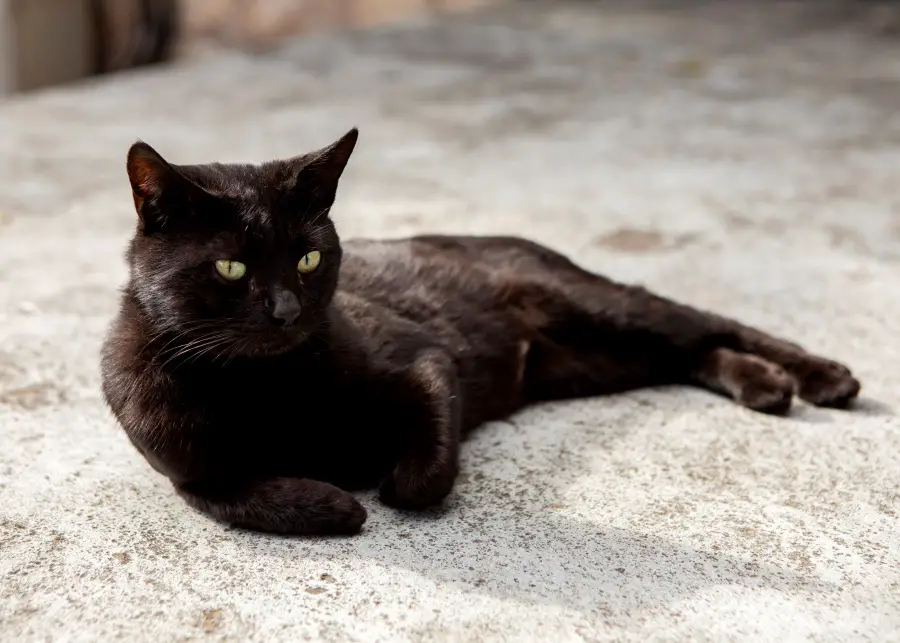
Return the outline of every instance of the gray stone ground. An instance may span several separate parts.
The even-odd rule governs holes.
[[[236,55],[21,98],[0,106],[0,635],[4,641],[326,640],[391,641],[900,640],[900,420],[900,344],[895,340],[900,299],[900,48],[865,27],[804,19],[797,4],[681,6],[681,11],[647,9],[648,3],[556,3],[368,34],[316,37],[263,57]],[[336,138],[354,124],[363,134],[335,210],[343,235],[393,236],[422,231],[524,233],[567,252],[588,267],[760,325],[852,365],[864,382],[864,398],[852,414],[799,406],[788,420],[760,416],[701,391],[672,388],[535,408],[480,430],[464,451],[463,477],[443,513],[403,516],[362,495],[371,516],[363,535],[350,539],[287,539],[228,530],[190,511],[132,449],[103,406],[98,387],[97,349],[125,274],[121,254],[133,222],[122,159],[130,141],[142,137],[175,161],[258,160],[301,152]]]

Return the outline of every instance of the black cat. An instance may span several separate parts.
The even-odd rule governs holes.
[[[660,384],[681,383],[707,387],[761,412],[786,413],[795,393],[814,405],[846,407],[861,388],[846,367],[736,322],[687,307],[585,271],[560,254],[521,238],[425,236],[392,241],[353,241],[341,244],[329,215],[340,176],[358,139],[355,129],[329,147],[293,159],[257,165],[171,165],[144,142],[131,146],[127,167],[139,220],[127,254],[131,274],[102,354],[104,396],[135,446],[191,505],[222,521],[248,528],[295,534],[358,532],[367,513],[347,490],[380,485],[381,500],[392,506],[416,510],[439,502],[450,492],[457,474],[460,439],[472,428],[537,401],[595,395]]]

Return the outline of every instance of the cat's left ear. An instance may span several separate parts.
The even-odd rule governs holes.
[[[354,128],[331,145],[294,159],[288,162],[292,166],[295,179],[294,185],[295,189],[315,193],[319,199],[329,201],[326,205],[330,205],[335,196],[339,180],[356,145],[358,138],[358,128]]]

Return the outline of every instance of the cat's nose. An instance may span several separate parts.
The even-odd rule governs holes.
[[[301,314],[301,307],[298,298],[292,293],[288,291],[281,291],[276,294],[274,298],[270,303],[270,315],[278,326],[289,326],[293,324]]]

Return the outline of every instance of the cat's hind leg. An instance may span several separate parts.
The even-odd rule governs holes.
[[[857,397],[861,385],[845,365],[809,353],[801,347],[730,319],[659,297],[643,288],[621,284],[585,270],[552,250],[521,240],[495,239],[477,241],[481,256],[506,274],[503,298],[535,330],[538,339],[533,343],[526,383],[531,400],[600,394],[659,384],[694,384],[725,394],[749,408],[770,413],[786,413],[795,394],[813,405],[845,409]]]
[[[808,353],[802,348],[733,321],[692,309],[654,296],[640,288],[627,293],[619,292],[608,307],[589,311],[573,300],[556,298],[553,303],[554,321],[545,326],[531,348],[526,376],[526,389],[531,400],[578,397],[623,391],[647,386],[671,384],[697,385],[725,395],[753,410],[774,414],[784,414],[789,410],[795,395],[815,406],[847,408],[859,394],[860,384],[845,365]],[[623,309],[633,305],[639,309],[623,314]]]
[[[855,378],[848,367],[835,361],[809,353],[798,345],[773,337],[755,329],[732,322],[737,328],[736,332],[739,340],[739,346],[744,352],[756,355],[783,368],[795,380],[797,395],[805,401],[816,406],[836,408],[847,408],[857,397],[861,388],[860,382]]]
[[[739,352],[726,348],[718,348],[710,351],[700,362],[693,374],[698,383],[711,390],[725,394],[744,406],[757,411],[774,414],[784,414],[789,410],[795,392],[796,384],[794,378],[783,368],[777,364],[752,354]]]

